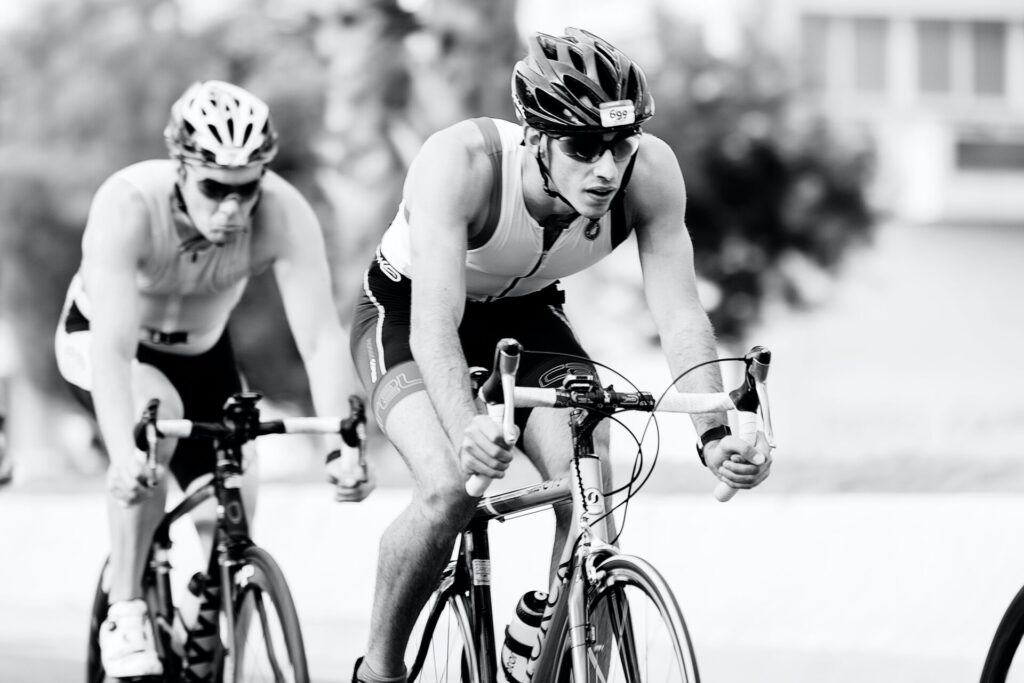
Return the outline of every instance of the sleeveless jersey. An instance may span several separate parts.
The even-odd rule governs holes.
[[[140,266],[135,278],[142,301],[140,343],[166,352],[189,355],[202,353],[213,347],[224,331],[230,314],[242,295],[251,271],[251,246],[252,228],[236,235],[224,245],[207,245],[205,249],[184,248],[182,235],[192,229],[190,220],[179,205],[175,189],[178,164],[172,160],[150,160],[130,165],[111,176],[133,186],[144,200],[147,208],[151,250]],[[87,320],[90,316],[90,302],[80,273],[75,275],[69,288],[62,324],[74,307]]]
[[[484,136],[484,146],[491,163],[493,179],[487,212],[481,231],[467,240],[466,283],[467,299],[478,301],[489,301],[500,298],[520,296],[541,290],[559,279],[584,270],[609,254],[628,234],[623,213],[624,190],[620,187],[609,212],[594,224],[588,219],[578,216],[557,238],[546,252],[543,248],[543,228],[528,212],[523,194],[522,177],[523,155],[530,153],[523,144],[523,127],[510,122],[488,118],[472,119]],[[399,272],[409,278],[416,277],[412,271],[408,211],[403,200],[396,216],[381,240],[379,253]],[[622,182],[624,187],[632,166],[632,161]]]

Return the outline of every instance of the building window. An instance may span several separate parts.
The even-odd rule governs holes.
[[[952,53],[951,44],[952,29],[951,22],[934,20],[917,21],[917,45],[918,83],[920,91],[924,93],[935,94],[949,93],[952,89]]]
[[[827,18],[819,16],[804,16],[802,22],[804,71],[806,87],[812,91],[823,91],[827,89],[829,24]]]
[[[855,18],[853,22],[854,56],[853,62],[854,74],[854,86],[858,91],[870,93],[883,93],[886,88],[886,79],[888,48],[888,25],[885,20],[873,18]]]
[[[973,22],[971,26],[971,38],[973,58],[973,90],[976,94],[1000,96],[1005,93],[1006,39],[1006,24],[997,22]]]
[[[966,140],[958,140],[956,146],[956,166],[963,170],[986,171],[1024,171],[1024,143],[994,142]]]

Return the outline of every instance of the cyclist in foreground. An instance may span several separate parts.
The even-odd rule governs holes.
[[[275,275],[291,330],[306,369],[317,414],[347,415],[347,397],[337,380],[344,357],[344,334],[334,313],[329,270],[319,223],[310,205],[292,185],[267,168],[278,149],[277,136],[266,104],[242,88],[218,80],[193,84],[173,106],[164,134],[171,159],[142,161],[116,172],[96,191],[83,237],[83,258],[71,283],[56,335],[56,355],[60,371],[76,396],[95,414],[111,461],[107,477],[111,542],[109,615],[99,634],[103,667],[112,679],[162,674],[140,583],[152,534],[164,511],[166,482],[162,476],[151,488],[131,428],[148,399],[160,398],[161,417],[217,421],[226,398],[243,389],[226,324],[250,277],[271,267]],[[170,468],[182,488],[215,466],[215,454],[209,442],[169,441],[158,454],[162,465]],[[373,488],[365,473],[339,470],[347,459],[332,459],[328,472],[339,484],[339,499],[360,500]],[[329,447],[342,449],[340,436]]]
[[[529,54],[513,68],[512,95],[521,125],[487,118],[466,120],[428,138],[408,172],[402,203],[367,272],[352,334],[353,355],[380,425],[406,461],[415,482],[413,499],[382,537],[368,650],[356,664],[353,680],[363,683],[404,682],[404,651],[416,618],[449,557],[455,536],[467,524],[476,503],[463,486],[469,474],[501,477],[512,457],[497,425],[478,412],[471,395],[468,365],[491,366],[496,341],[513,336],[527,349],[585,356],[564,314],[557,280],[595,264],[635,230],[648,301],[673,375],[716,356],[713,331],[697,297],[691,243],[684,224],[685,188],[678,164],[668,144],[642,132],[642,124],[654,114],[654,104],[641,68],[613,46],[586,31],[570,28],[562,38],[537,33],[529,39]],[[725,414],[694,417],[704,460],[714,475],[736,488],[753,488],[769,475],[770,459],[727,431]],[[567,475],[572,442],[563,411],[535,409],[522,422],[520,445],[544,478]],[[519,384],[555,387],[575,362],[552,356],[524,355],[519,367]],[[678,388],[687,391],[721,391],[721,375],[713,364],[692,373]],[[571,519],[557,514],[556,558],[569,532]]]

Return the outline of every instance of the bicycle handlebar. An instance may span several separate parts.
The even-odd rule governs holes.
[[[361,446],[365,439],[365,403],[358,395],[349,396],[350,415],[346,417],[290,417],[267,421],[258,421],[257,401],[262,397],[256,392],[243,392],[230,397],[225,405],[225,418],[220,422],[202,422],[183,419],[158,419],[159,399],[151,399],[133,430],[136,447],[146,453],[147,485],[154,486],[156,482],[156,443],[162,438],[206,439],[211,440],[237,439],[243,443],[268,434],[339,434],[347,445],[354,448]]]
[[[739,426],[738,435],[751,445],[755,445],[757,433],[763,429],[769,448],[775,447],[769,408],[766,381],[772,353],[764,346],[755,346],[743,357],[746,366],[743,385],[732,391],[700,393],[668,392],[658,402],[648,392],[616,392],[609,389],[536,388],[515,386],[515,373],[518,368],[521,346],[514,339],[503,339],[497,345],[493,370],[480,389],[479,395],[488,406],[488,413],[503,425],[506,443],[513,445],[519,437],[513,418],[515,407],[574,407],[599,410],[625,409],[648,412],[709,413],[737,410]],[[484,475],[473,474],[466,483],[466,493],[476,497],[483,496],[492,480]],[[730,500],[738,490],[720,481],[714,491],[715,498],[722,502]]]

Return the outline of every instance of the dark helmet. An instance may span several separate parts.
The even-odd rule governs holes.
[[[261,100],[242,88],[226,82],[212,80],[194,83],[172,106],[170,119],[163,133],[171,158],[220,167],[242,167],[269,163],[277,153],[277,134],[270,119],[268,106]]]
[[[560,38],[537,32],[527,40],[529,54],[515,65],[512,80],[512,94],[518,117],[527,125],[544,132],[557,133],[594,133],[620,129],[637,128],[654,114],[654,100],[648,89],[645,75],[638,65],[621,51],[597,36],[584,30],[570,27],[565,30],[565,36]]]

